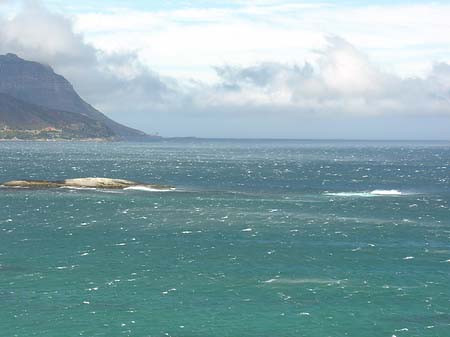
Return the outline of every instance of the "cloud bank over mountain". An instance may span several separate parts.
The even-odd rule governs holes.
[[[450,130],[450,65],[444,62],[434,63],[423,76],[400,76],[379,66],[365,53],[341,37],[326,34],[324,46],[310,52],[311,59],[299,59],[294,62],[258,61],[251,65],[232,63],[210,65],[215,74],[213,80],[163,75],[152,69],[132,45],[127,49],[108,50],[86,40],[86,36],[75,30],[73,19],[51,11],[37,1],[24,2],[14,15],[0,15],[0,53],[13,52],[24,58],[49,64],[69,79],[87,100],[114,118],[150,132],[157,131],[170,135],[183,135],[249,137],[325,138],[329,137],[356,138],[366,135],[371,138],[383,137],[395,138],[396,133],[409,139],[416,134],[418,138],[446,138],[441,134]],[[430,129],[415,133],[420,125]],[[7,2],[0,2],[0,7]]]

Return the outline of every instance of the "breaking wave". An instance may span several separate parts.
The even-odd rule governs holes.
[[[163,188],[165,189],[157,188],[153,188],[148,186],[144,186],[138,185],[136,186],[132,186],[124,188],[124,190],[133,190],[137,191],[154,192],[166,192],[173,191],[176,189],[172,188]]]
[[[273,278],[263,282],[266,283],[283,284],[287,285],[292,284],[290,285],[301,284],[328,284],[326,285],[335,284],[340,284],[343,280],[328,279],[306,278],[291,279],[279,278]]]
[[[397,190],[375,190],[369,193],[372,195],[403,195],[405,194]]]
[[[408,194],[394,189],[391,190],[375,190],[368,192],[340,192],[332,193],[328,192],[324,194],[330,196],[347,197],[366,197],[387,196],[400,196]]]

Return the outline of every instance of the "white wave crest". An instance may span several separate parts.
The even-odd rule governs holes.
[[[290,279],[280,278],[273,278],[263,282],[265,283],[286,284],[284,285],[307,284],[328,284],[326,285],[335,284],[339,284],[343,281],[341,280],[329,279],[307,278]]]
[[[375,190],[371,192],[370,193],[370,194],[375,195],[401,195],[405,194],[397,190],[392,189],[394,190]]]
[[[397,190],[391,189],[393,190],[375,190],[368,192],[344,192],[326,193],[324,194],[330,196],[347,197],[367,197],[388,196],[399,196],[404,195],[406,194],[402,192]]]
[[[153,188],[149,186],[138,185],[136,186],[132,186],[124,188],[124,190],[133,190],[137,191],[154,192],[164,192],[173,191],[176,189],[172,188],[163,188],[165,189],[157,188]]]

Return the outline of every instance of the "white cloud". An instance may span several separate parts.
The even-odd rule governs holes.
[[[83,35],[73,31],[73,25],[71,20],[58,14],[52,13],[35,1],[27,1],[16,15],[9,19],[0,17],[0,52],[4,53],[13,52],[24,58],[44,63],[52,66],[55,70],[68,78],[88,101],[99,107],[106,106],[105,100],[111,100],[113,107],[115,101],[124,101],[133,102],[139,107],[139,102],[148,101],[158,104],[164,95],[170,93],[169,85],[172,81],[163,82],[157,74],[141,64],[134,52],[113,52],[107,53],[86,42]]]
[[[130,43],[145,63],[165,74],[198,77],[199,68],[204,79],[214,79],[213,74],[207,72],[207,66],[230,62],[247,65],[265,61],[288,63],[311,56],[308,51],[313,48],[324,48],[326,35],[338,35],[367,52],[384,68],[399,72],[405,76],[422,75],[429,69],[430,62],[450,61],[450,35],[443,33],[450,30],[450,5],[444,3],[365,6],[336,5],[324,3],[305,3],[281,1],[237,1],[239,6],[225,9],[209,8],[190,8],[174,10],[142,11],[120,9],[97,13],[80,14],[75,16],[76,30],[85,33],[88,40],[104,50],[122,50],[130,48]],[[178,56],[183,55],[182,63]]]
[[[215,86],[203,86],[198,92],[193,91],[197,105],[208,112],[213,107],[231,111],[246,109],[248,113],[258,113],[262,111],[272,111],[278,114],[285,112],[290,116],[305,117],[331,117],[404,116],[450,116],[450,67],[447,63],[436,64],[426,78],[403,78],[383,71],[371,62],[366,55],[344,40],[334,37],[328,39],[328,45],[320,54],[315,63],[300,65],[295,64],[265,63],[249,67],[231,66],[215,67],[221,82]]]
[[[398,16],[399,23],[393,18],[372,18],[373,12],[380,16],[383,9],[356,9],[350,17],[353,23],[338,23],[339,10],[334,18],[328,5],[312,6],[284,5],[275,2],[261,6],[248,6],[238,9],[239,15],[233,9],[213,10],[186,10],[141,13],[121,10],[122,20],[116,11],[100,14],[83,14],[74,19],[50,12],[36,3],[27,3],[16,16],[0,18],[0,52],[15,52],[20,56],[49,64],[75,84],[76,89],[91,103],[118,120],[148,131],[160,130],[165,134],[186,134],[183,130],[192,129],[188,134],[211,135],[227,127],[229,132],[245,132],[239,121],[248,125],[258,122],[266,132],[271,132],[272,126],[279,125],[294,134],[294,125],[310,120],[358,120],[376,118],[433,118],[439,116],[449,125],[450,107],[450,65],[445,62],[428,62],[428,71],[422,70],[419,76],[399,76],[384,64],[377,64],[373,61],[378,52],[368,54],[340,37],[329,37],[314,30],[314,22],[323,23],[328,19],[350,31],[354,31],[355,22],[360,22],[362,27],[367,27],[374,22],[395,25],[406,24],[410,19],[402,15]],[[365,43],[366,49],[383,46],[383,38],[379,36]],[[399,48],[413,46],[411,54],[416,53],[414,37],[409,37]],[[430,39],[440,47],[447,37]],[[435,20],[441,22],[442,16],[431,7]],[[387,45],[400,37],[385,36]],[[299,26],[295,22],[303,15],[303,20]],[[270,23],[263,20],[270,15]],[[298,12],[291,13],[293,6]],[[447,14],[445,5],[442,9]]]
[[[16,15],[9,19],[3,18],[0,33],[0,48],[4,50],[15,51],[22,53],[35,60],[57,65],[74,63],[79,64],[92,62],[95,58],[95,49],[91,46],[84,43],[83,38],[81,34],[75,34],[72,29],[71,21],[63,16],[51,13],[43,8],[39,3],[32,1],[28,1]]]

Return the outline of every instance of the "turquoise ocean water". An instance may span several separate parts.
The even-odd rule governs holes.
[[[408,142],[205,141],[147,143],[50,143],[0,142],[0,181],[19,179],[59,179],[91,176],[121,178],[145,182],[174,185],[178,190],[171,192],[79,190],[59,189],[46,190],[0,189],[0,336],[37,336],[60,337],[83,336],[178,336],[182,337],[309,336],[313,337],[366,336],[450,336],[450,143]]]

